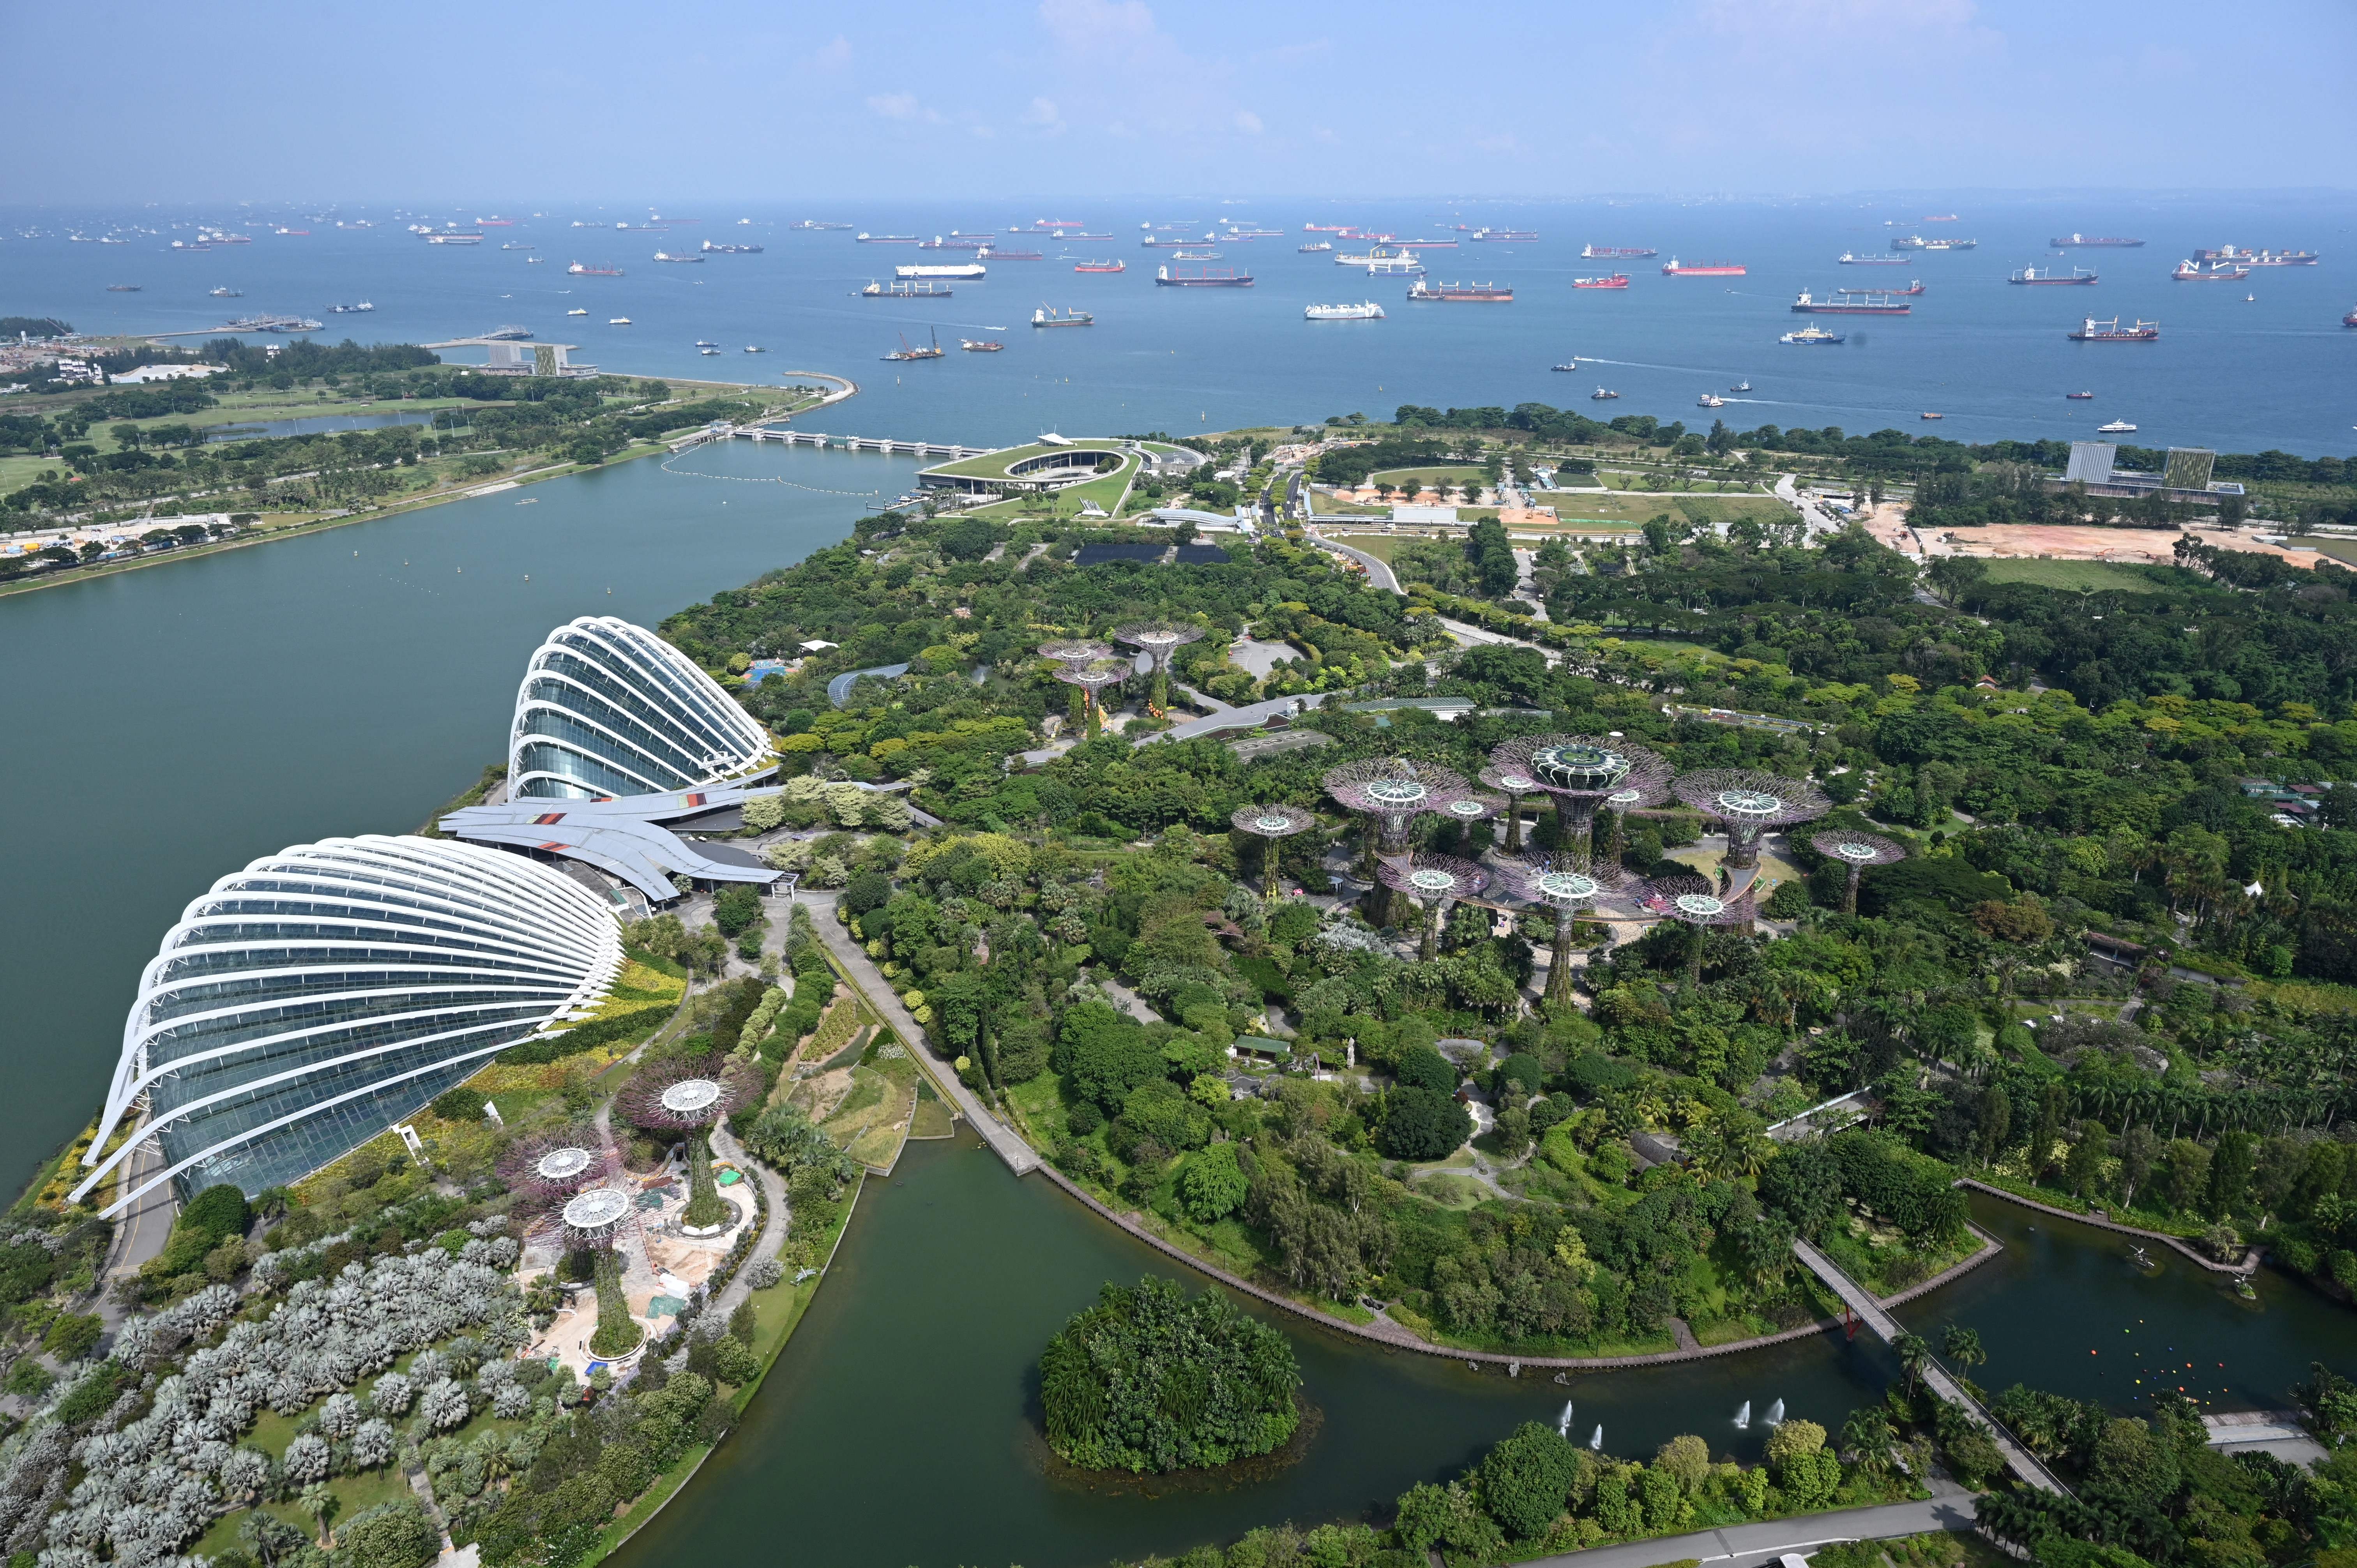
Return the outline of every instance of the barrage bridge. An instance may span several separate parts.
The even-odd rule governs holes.
[[[991,450],[957,445],[878,437],[836,436],[822,433],[750,424],[744,425],[718,423],[674,440],[669,444],[674,454],[716,440],[737,438],[834,449],[957,459],[983,456]]]

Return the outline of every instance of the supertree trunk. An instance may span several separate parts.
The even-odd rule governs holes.
[[[1509,855],[1519,854],[1523,843],[1523,826],[1519,796],[1510,796],[1507,816],[1507,827],[1504,849]]]
[[[1575,913],[1569,909],[1557,909],[1556,923],[1552,943],[1550,970],[1544,994],[1547,1002],[1567,1005],[1572,1004],[1574,993],[1571,972],[1574,949]]]
[[[1099,739],[1103,729],[1103,714],[1101,706],[1092,697],[1085,699],[1085,723],[1086,737],[1090,740]]]
[[[593,1284],[597,1304],[597,1326],[587,1347],[593,1356],[612,1357],[627,1353],[638,1344],[641,1332],[630,1313],[622,1283],[620,1257],[612,1248],[602,1246],[597,1251],[593,1272]]]
[[[1150,698],[1152,704],[1157,710],[1167,711],[1169,704],[1169,679],[1168,671],[1157,664],[1153,674]]]
[[[711,1167],[712,1162],[707,1135],[700,1130],[691,1135],[687,1151],[690,1197],[682,1216],[683,1224],[701,1230],[726,1223],[732,1216],[732,1208],[719,1197]]]
[[[1704,927],[1689,926],[1690,937],[1686,974],[1686,981],[1689,991],[1699,987],[1704,942]]]
[[[1082,733],[1086,725],[1087,697],[1080,687],[1073,686],[1069,689],[1070,693],[1068,703],[1068,731],[1076,735]]]
[[[1863,868],[1857,865],[1853,865],[1848,868],[1844,894],[1843,913],[1854,916],[1857,912],[1857,897]]]
[[[1730,825],[1727,831],[1728,845],[1721,864],[1730,871],[1758,869],[1760,834],[1758,830],[1742,830]]]

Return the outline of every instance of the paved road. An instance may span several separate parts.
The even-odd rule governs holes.
[[[1142,737],[1133,744],[1138,747],[1160,740],[1187,740],[1226,731],[1255,728],[1297,706],[1304,708],[1319,706],[1327,693],[1303,693],[1240,707],[1230,708],[1173,726],[1171,729]]]
[[[1463,644],[1487,644],[1527,648],[1540,652],[1550,666],[1562,662],[1562,651],[1525,640],[1445,618],[1440,618],[1441,626]]]
[[[1363,551],[1327,540],[1311,528],[1306,531],[1308,538],[1316,545],[1344,556],[1358,563],[1365,568],[1370,580],[1374,585],[1395,594],[1402,593],[1401,586],[1390,565],[1379,557]]]
[[[1647,1568],[1688,1558],[1742,1568],[1771,1563],[1782,1552],[1806,1553],[1823,1546],[1846,1541],[1889,1539],[1937,1530],[1964,1531],[1972,1527],[1973,1504],[1969,1494],[1813,1515],[1598,1548],[1534,1560],[1525,1568]]]
[[[838,895],[828,891],[809,896],[813,923],[826,946],[862,993],[871,1007],[893,1027],[934,1083],[1017,1176],[1039,1166],[1040,1157],[952,1073],[941,1072],[928,1056],[925,1032],[909,1015],[873,961],[834,914]]]
[[[1773,489],[1775,497],[1797,510],[1804,523],[1804,542],[1814,540],[1818,535],[1841,532],[1846,525],[1820,507],[1802,497],[1797,490],[1795,475],[1788,473],[1780,476]]]
[[[2019,1446],[1937,1362],[1926,1360],[1921,1371],[1924,1381],[1938,1396],[1957,1407],[1985,1430],[2016,1475],[2031,1487],[2054,1494],[2067,1494],[2067,1489],[2027,1450]],[[1795,1237],[1792,1249],[1800,1261],[1836,1293],[1854,1314],[1888,1344],[1895,1345],[1905,1330],[1882,1305],[1809,1242]]]
[[[178,1202],[168,1183],[152,1189],[119,1218],[113,1246],[103,1273],[110,1286],[102,1292],[97,1313],[109,1329],[118,1326],[132,1311],[115,1302],[111,1283],[136,1273],[141,1264],[160,1254],[169,1236]],[[151,1144],[134,1151],[120,1168],[118,1191],[135,1189],[152,1177],[162,1164],[162,1154]]]
[[[767,1201],[767,1219],[748,1259],[712,1305],[724,1319],[748,1297],[751,1289],[747,1276],[753,1262],[776,1256],[785,1236],[790,1219],[787,1191],[783,1181],[770,1166],[749,1156],[724,1122],[715,1126],[709,1135],[712,1149],[722,1157],[733,1161],[740,1170],[756,1174]]]

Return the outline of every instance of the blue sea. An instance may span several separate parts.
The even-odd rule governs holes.
[[[1542,402],[1600,414],[1868,431],[1893,426],[1964,440],[2086,436],[2115,418],[2136,424],[2137,443],[2342,456],[2357,449],[2357,333],[2340,322],[2357,304],[2357,196],[1924,199],[1780,203],[996,200],[961,206],[705,207],[667,231],[614,228],[648,221],[645,207],[202,211],[0,211],[0,313],[60,317],[82,331],[186,330],[262,311],[317,317],[325,337],[417,343],[520,325],[611,372],[778,382],[802,370],[853,377],[863,394],[803,422],[832,433],[992,444],[1063,434],[1184,433],[1396,408]],[[1538,240],[1427,252],[1431,278],[1512,285],[1512,304],[1409,304],[1405,279],[1373,279],[1298,249],[1311,222],[1460,241],[1457,224],[1532,230]],[[991,232],[1047,260],[991,260],[988,278],[936,301],[864,300],[856,291],[901,264],[971,258],[788,227],[802,217],[840,220],[876,233]],[[1253,274],[1251,289],[1158,289],[1152,279],[1170,253],[1140,245],[1143,224],[1189,223],[1198,234],[1232,220],[1284,236],[1217,243],[1222,265]],[[2320,252],[2320,266],[2256,270],[2245,283],[2173,283],[2179,258],[2225,243]],[[1909,318],[1796,317],[1787,310],[1797,290],[1896,285],[1925,283]],[[1977,240],[1975,251],[1915,255],[1906,268],[1839,267],[1842,252],[1880,252],[1909,233]],[[2085,314],[2159,321],[2156,344],[2078,344],[2065,338]],[[516,220],[472,248],[426,245],[404,223],[468,221],[495,210]],[[2013,269],[2078,264],[2101,272],[2090,288],[2010,287]],[[252,243],[191,253],[167,248],[196,220],[252,235]],[[1365,300],[1385,307],[1379,322],[1308,323],[1305,305]],[[2053,252],[2046,237],[2075,231],[2145,238],[2142,249]],[[1741,278],[1664,278],[1658,269],[1670,257],[1744,263]],[[655,251],[694,252],[704,240],[766,247],[688,266],[654,263]],[[1039,305],[1090,310],[1094,327],[1043,332],[1028,324]],[[1840,348],[1788,348],[1779,336],[1810,321],[1848,334]],[[1038,218],[1079,219],[1107,240],[1055,241],[1028,231]],[[1658,248],[1652,261],[1582,262],[1582,243]],[[885,352],[937,337],[951,351],[941,360],[888,364]],[[160,231],[115,246],[70,241],[135,222]],[[1573,277],[1628,269],[1627,291],[1575,291]],[[1122,274],[1076,274],[1074,259],[1122,259]],[[573,261],[622,268],[619,278],[568,276]],[[1003,353],[962,353],[960,338],[1002,339]],[[365,299],[372,314],[331,317],[328,306]],[[1728,397],[1717,415],[1696,405],[1705,392]]]

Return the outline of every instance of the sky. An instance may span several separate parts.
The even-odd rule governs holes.
[[[2345,72],[2357,49],[2357,3],[2342,0],[1492,0],[1483,4],[1212,0],[903,0],[864,5],[700,0],[408,0],[400,5],[319,5],[305,0],[87,0],[42,5],[0,6],[14,152],[2,201],[27,202],[791,199],[1178,193],[1367,196],[1813,195],[1869,190],[2278,189],[2350,185],[2357,109]]]

